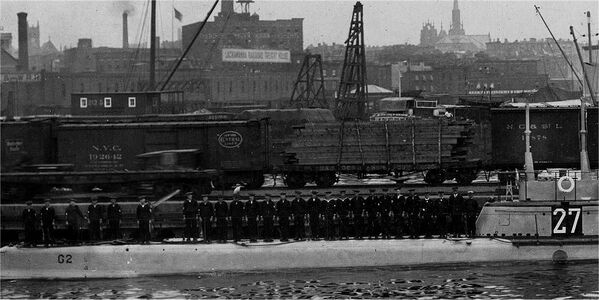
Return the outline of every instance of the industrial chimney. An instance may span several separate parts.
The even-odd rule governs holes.
[[[23,12],[19,12],[21,13],[17,13],[18,19],[18,42],[19,46],[18,53],[19,59],[18,66],[18,70],[26,73],[29,69],[28,54],[28,32],[27,13]]]
[[[221,13],[233,13],[234,11],[234,0],[222,0],[221,3]]]
[[[129,48],[128,47],[128,15],[126,11],[124,11],[122,16],[123,20],[123,36],[122,47],[125,49]]]

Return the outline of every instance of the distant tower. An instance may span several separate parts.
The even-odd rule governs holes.
[[[423,26],[421,30],[420,37],[420,45],[423,46],[431,46],[435,44],[438,40],[439,38],[437,32],[437,30],[434,25],[429,22],[428,22],[423,25]]]
[[[454,0],[453,4],[452,17],[452,22],[450,26],[449,32],[449,35],[465,35],[465,32],[462,25],[460,15],[460,11],[458,7],[458,1]]]

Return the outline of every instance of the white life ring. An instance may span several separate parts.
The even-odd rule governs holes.
[[[560,178],[559,179],[557,183],[557,184],[559,191],[566,193],[572,192],[574,189],[575,185],[574,181],[571,177],[567,176],[564,176]],[[565,180],[567,180],[570,184],[569,188],[565,189],[562,185]]]

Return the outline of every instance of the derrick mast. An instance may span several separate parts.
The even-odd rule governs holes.
[[[363,7],[361,3],[357,2],[354,7],[348,38],[345,42],[346,46],[344,61],[336,101],[336,114],[339,119],[344,120],[355,120],[353,119],[363,120],[367,119],[367,90],[366,62],[363,25]]]

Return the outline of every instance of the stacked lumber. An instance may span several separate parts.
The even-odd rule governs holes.
[[[290,164],[313,165],[335,165],[339,163],[343,165],[381,165],[394,166],[454,162],[467,159],[473,134],[471,122],[451,122],[439,119],[416,119],[388,122],[359,122],[306,124],[304,128],[298,131],[291,142],[290,146],[285,150],[285,163]]]

